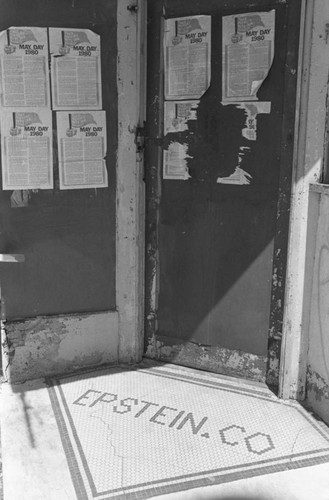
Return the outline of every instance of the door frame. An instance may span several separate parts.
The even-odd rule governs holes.
[[[280,328],[281,331],[275,331],[279,328],[272,328],[272,335],[269,339],[268,362],[267,372],[268,376],[268,382],[271,383],[281,377],[279,382],[281,386],[283,376],[279,369],[279,364],[280,350],[282,338],[286,340],[285,330]],[[297,157],[298,150],[297,146],[299,117],[300,115],[300,101],[302,94],[302,71],[300,63],[298,68],[292,67],[288,69],[289,73],[296,74],[297,83],[296,102],[296,107],[292,119],[295,123],[294,142],[292,154],[289,157],[289,162],[293,167],[289,173],[293,182],[296,177]],[[151,296],[147,298],[149,302],[148,307],[150,313],[146,320],[146,329],[149,333],[156,330],[156,316],[154,313],[157,308],[157,299],[158,273],[150,271],[148,278],[152,285],[148,285],[151,290]],[[299,37],[299,62],[303,53],[304,33],[304,29],[306,9],[306,0],[302,0],[301,7],[301,20],[299,33],[297,33],[297,40]],[[158,258],[156,250],[147,257],[153,261],[153,267],[157,266]],[[275,299],[283,303],[283,298],[282,290],[278,290]],[[279,208],[284,209],[289,205],[289,201],[286,199]],[[279,318],[276,323],[282,325],[282,313],[281,311],[281,323]],[[283,132],[288,137],[289,130],[285,129]],[[286,272],[287,276],[289,275],[288,262],[287,263]],[[273,306],[273,317],[277,312]],[[154,352],[152,355],[150,347],[150,353],[153,358]],[[282,175],[288,175],[285,171]],[[296,186],[292,186],[293,192]],[[278,263],[274,261],[274,267]],[[283,352],[282,359],[286,355]],[[285,96],[286,100],[291,97]],[[273,327],[273,321],[270,326]],[[291,250],[288,250],[289,255]],[[282,311],[282,306],[279,307]]]
[[[306,231],[309,183],[321,179],[322,159],[315,156],[315,152],[323,148],[326,109],[325,104],[326,94],[322,88],[327,85],[327,67],[317,64],[318,53],[324,42],[324,26],[323,21],[328,13],[324,0],[316,4],[314,0],[301,0],[300,41],[295,124],[289,235],[281,351],[279,371],[279,394],[281,398],[303,399],[305,391],[309,316],[308,296],[311,285],[304,267],[306,256]],[[125,135],[118,152],[119,165],[136,164],[136,170],[128,172],[119,167],[117,233],[118,237],[117,254],[118,261],[117,272],[118,283],[117,298],[120,321],[119,361],[138,361],[143,357],[144,316],[144,292],[145,191],[143,179],[142,154],[138,153],[136,162],[136,136],[131,132],[134,127],[143,126],[145,118],[146,75],[146,0],[136,0],[137,11],[136,36],[126,37],[126,27],[131,21],[130,0],[118,0],[118,31],[124,34],[118,38],[118,49],[125,47],[124,53],[127,60],[120,60],[121,71],[118,76],[119,104],[119,134]],[[133,121],[127,110],[126,92],[131,83],[130,75],[140,88],[131,97],[129,107],[134,116]],[[314,114],[320,114],[320,129],[314,130]],[[153,285],[152,301],[156,306],[156,275]],[[129,189],[121,193],[122,183],[130,182]],[[147,318],[145,323],[152,322],[153,318]],[[135,54],[140,54],[135,60],[135,67],[133,61]],[[134,209],[127,215],[129,207]]]
[[[308,229],[317,224],[317,216],[312,215],[309,199],[310,184],[322,181],[327,115],[329,53],[328,46],[329,40],[325,22],[329,17],[329,6],[327,0],[303,0],[304,22],[301,38],[302,61],[299,78],[300,82],[299,120],[295,138],[295,151],[293,169],[293,183],[292,188],[289,243],[283,328],[283,339],[281,352],[279,396],[285,399],[305,399],[305,393],[309,340],[313,333],[309,331],[312,286],[313,256],[311,249],[313,235],[308,233]]]
[[[146,24],[147,20],[146,0],[118,0],[117,10],[118,56],[117,65],[118,113],[117,191],[116,218],[116,301],[118,313],[118,361],[124,363],[136,363],[142,360],[144,333],[144,293],[145,215],[144,163],[143,152],[137,145],[138,130],[143,127],[146,114],[145,98],[146,94]]]

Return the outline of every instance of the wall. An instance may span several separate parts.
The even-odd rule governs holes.
[[[2,360],[5,377],[11,382],[16,382],[47,375],[68,372],[105,363],[127,362],[132,363],[140,360],[142,355],[143,325],[143,258],[144,254],[143,211],[144,202],[143,193],[143,159],[141,153],[136,159],[136,129],[139,124],[142,95],[140,82],[143,78],[143,70],[138,57],[143,46],[143,39],[141,26],[144,22],[143,0],[138,0],[138,9],[130,8],[131,0],[118,0],[117,9],[117,49],[116,60],[117,68],[118,128],[117,133],[118,147],[114,152],[117,177],[115,193],[115,220],[114,224],[116,251],[115,282],[115,305],[112,311],[88,312],[87,308],[78,313],[43,316],[8,322],[3,322],[1,334]],[[19,263],[3,263],[2,266],[20,266],[25,264]],[[93,296],[94,288],[87,283],[89,296]],[[108,288],[113,287],[113,282],[108,281]]]
[[[329,197],[329,185],[316,184],[310,186],[310,201],[308,231],[309,255],[313,257],[313,267],[311,276],[312,280],[312,291],[310,303],[310,314],[309,341],[307,361],[306,396],[306,402],[313,410],[329,424],[329,337],[328,333],[329,319]]]
[[[329,301],[329,186],[320,184],[323,176],[326,145],[326,126],[328,118],[329,30],[329,3],[325,0],[311,0],[305,3],[305,27],[303,35],[304,46],[301,73],[300,120],[296,147],[295,180],[292,191],[292,206],[291,213],[288,272],[285,302],[284,337],[282,352],[280,393],[284,398],[303,399],[312,410],[329,423],[329,339],[328,335],[329,317],[328,305]]]
[[[315,344],[316,340],[310,327],[310,312],[312,288],[313,254],[309,247],[312,238],[306,229],[317,223],[313,205],[309,196],[309,185],[321,179],[323,164],[325,129],[326,124],[329,59],[329,39],[326,25],[329,21],[329,4],[327,0],[308,0],[304,3],[305,15],[305,25],[302,31],[300,77],[301,84],[299,126],[295,140],[296,146],[293,186],[292,190],[288,263],[284,312],[283,337],[280,371],[280,394],[283,398],[304,399],[305,395],[309,343]]]
[[[2,360],[4,377],[11,382],[19,382],[48,375],[69,372],[82,368],[108,363],[115,363],[118,359],[118,315],[115,311],[106,313],[48,317],[39,317],[22,321],[8,323],[2,330]]]

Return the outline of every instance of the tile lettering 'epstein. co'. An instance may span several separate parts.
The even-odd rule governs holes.
[[[208,439],[212,436],[205,429],[205,425],[209,417],[203,417],[198,423],[193,413],[152,402],[132,397],[127,397],[121,400],[117,394],[89,389],[72,403],[75,405],[91,408],[102,404],[111,405],[113,413],[123,415],[128,413],[135,418],[147,418],[151,423],[175,429],[180,430],[187,426],[191,430],[193,435]],[[259,432],[248,434],[246,429],[242,426],[233,424],[218,430],[221,441],[224,445],[233,447],[238,446],[245,446],[249,452],[255,455],[262,455],[275,449],[273,441],[269,434],[263,432]]]

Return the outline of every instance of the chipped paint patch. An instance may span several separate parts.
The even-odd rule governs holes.
[[[280,358],[281,344],[281,339],[273,338],[270,336],[268,347],[268,362],[266,378],[266,383],[270,386],[278,387],[279,383]]]
[[[311,407],[313,411],[317,414],[329,425],[329,381],[317,372],[309,365],[307,369],[306,392],[306,398],[307,404]]]
[[[329,383],[319,374],[315,371],[312,370],[310,366],[308,366],[307,373],[307,393],[309,396],[309,392],[312,392],[317,402],[318,401],[327,400],[329,406]]]

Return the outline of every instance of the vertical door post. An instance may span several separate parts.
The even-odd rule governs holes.
[[[119,316],[119,350],[118,357],[120,362],[133,363],[141,360],[143,345],[143,332],[144,302],[143,298],[144,252],[144,193],[143,170],[143,155],[136,149],[136,133],[145,117],[145,82],[144,78],[145,70],[145,48],[146,4],[144,0],[118,0],[118,41],[118,144],[117,167],[117,268],[116,275],[117,305]]]

